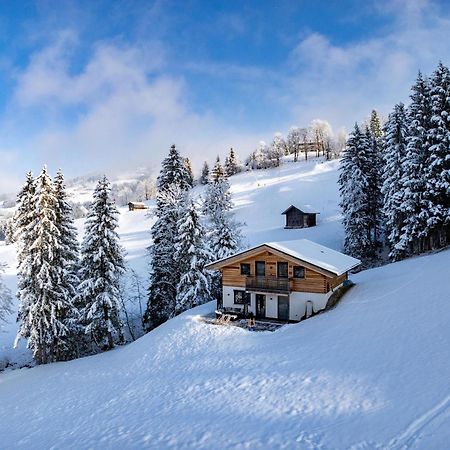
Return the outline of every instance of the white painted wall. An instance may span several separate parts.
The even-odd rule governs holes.
[[[313,305],[313,312],[315,313],[325,308],[328,300],[334,291],[330,291],[329,293],[323,294],[314,293],[292,292],[289,296],[290,300],[289,311],[289,320],[298,321],[305,315],[307,301],[312,301]],[[223,306],[227,307],[243,309],[243,305],[234,304],[234,290],[243,290],[241,287],[225,286],[223,288]],[[266,294],[266,318],[278,318],[278,296],[274,294]],[[251,303],[248,311],[256,315],[256,294],[251,292]]]
[[[317,312],[325,308],[329,298],[333,292],[331,291],[325,294],[297,292],[292,292],[290,295],[290,320],[299,320],[305,315],[306,309],[306,301],[312,301],[313,305],[313,311]]]

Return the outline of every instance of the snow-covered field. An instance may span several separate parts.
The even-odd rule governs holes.
[[[446,449],[450,440],[450,299],[448,285],[450,255],[449,250],[362,272],[352,277],[356,283],[336,309],[296,325],[285,326],[276,332],[256,333],[233,327],[209,325],[199,320],[199,316],[214,309],[214,304],[204,305],[175,318],[132,344],[100,355],[69,362],[0,373],[0,448],[103,448],[235,448],[349,449]],[[279,169],[241,174],[231,179],[238,219],[247,222],[246,235],[249,243],[306,238],[340,250],[343,236],[337,205],[337,162],[312,163],[287,164]],[[142,211],[131,212],[121,209],[120,234],[131,266],[144,277],[147,270],[145,248],[150,242],[149,230],[151,222]],[[283,230],[284,218],[280,213],[292,203],[298,206],[306,205],[320,213],[317,227],[304,230]],[[6,355],[16,360],[28,357],[25,349],[10,350],[16,327],[13,318],[0,335],[0,357]],[[15,282],[13,246],[0,248],[0,259],[11,264],[5,279],[12,288]]]
[[[291,448],[314,449],[446,449],[450,438],[450,367],[449,332],[450,302],[443,279],[448,274],[449,250],[435,255],[418,258],[361,273],[354,277],[357,284],[336,309],[299,324],[286,326],[274,333],[256,333],[233,327],[208,325],[198,320],[200,315],[213,310],[213,304],[205,305],[172,320],[130,345],[101,355],[80,360],[3,373],[0,377],[0,448],[121,448]]]
[[[338,161],[320,162],[314,159],[308,162],[288,163],[278,169],[262,170],[239,174],[230,179],[238,220],[245,223],[244,231],[248,246],[268,241],[307,238],[340,251],[343,235],[337,203],[337,191]],[[122,244],[126,251],[129,267],[136,271],[144,287],[148,277],[148,260],[145,249],[151,244],[150,229],[153,222],[148,213],[152,211],[155,202],[147,202],[150,209],[131,212],[125,207],[120,208],[119,229]],[[7,364],[20,365],[31,363],[31,356],[22,342],[18,349],[12,349],[17,329],[16,318],[12,316],[7,325],[0,324],[0,369]],[[319,227],[303,230],[283,230],[285,217],[280,214],[291,204],[308,206],[320,212],[318,219]],[[9,266],[4,278],[7,285],[16,292],[16,263],[14,246],[5,246],[0,242],[0,261],[6,262]],[[95,182],[84,183],[72,186],[69,190],[73,201],[80,202],[91,201]],[[76,221],[80,239],[83,234],[84,220],[80,219]],[[196,193],[201,195],[203,187],[196,187]]]

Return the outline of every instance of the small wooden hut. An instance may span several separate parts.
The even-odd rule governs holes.
[[[281,214],[286,216],[286,222],[285,229],[294,229],[311,227],[317,224],[316,218],[317,212],[308,211],[302,210],[292,205]]]
[[[139,210],[146,209],[148,209],[147,208],[143,202],[130,202],[128,203],[129,211]]]

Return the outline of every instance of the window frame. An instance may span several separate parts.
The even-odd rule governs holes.
[[[277,261],[277,278],[286,279],[290,278],[289,277],[289,263],[284,261]],[[285,276],[280,276],[279,267],[281,265],[282,265],[286,267],[286,272]]]
[[[245,292],[245,290],[234,290],[233,301],[235,306],[236,305],[246,305],[246,304],[250,305],[251,301],[251,298],[250,293]],[[242,301],[236,301],[237,294],[241,294],[242,296]]]
[[[249,263],[240,263],[240,275],[243,276],[250,276],[251,274],[251,264]],[[243,269],[244,265],[247,269],[248,267],[248,273],[244,273]]]
[[[260,277],[265,277],[266,275],[266,262],[264,261],[255,261],[255,276]],[[262,275],[258,274],[258,264],[263,264],[264,266],[264,274]]]
[[[293,266],[293,278],[296,279],[304,279],[306,274],[305,268],[304,266],[296,265],[297,266]],[[298,270],[301,269],[302,271],[302,276],[296,276],[296,270]]]

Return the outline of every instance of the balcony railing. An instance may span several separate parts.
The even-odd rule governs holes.
[[[285,278],[270,277],[248,276],[246,278],[246,290],[249,291],[273,292],[280,293],[290,293],[290,288],[289,279]]]

